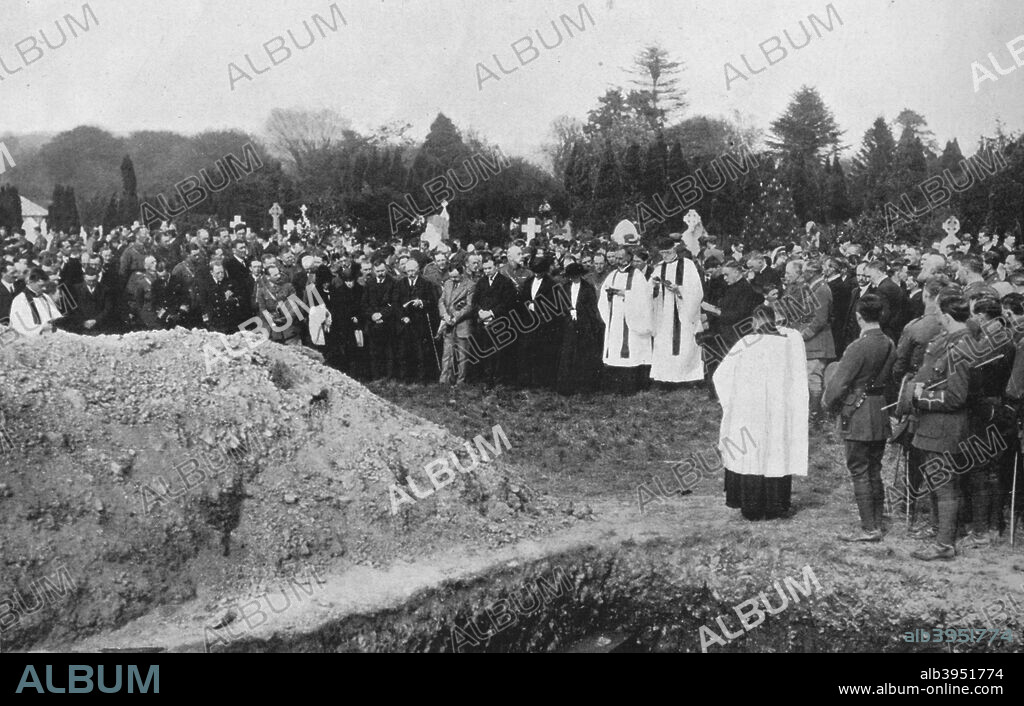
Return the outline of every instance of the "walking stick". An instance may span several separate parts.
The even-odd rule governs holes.
[[[1010,545],[1013,549],[1015,542],[1015,505],[1017,481],[1018,470],[1019,452],[1015,452],[1013,470],[1013,477],[1011,491],[1010,520]]]
[[[911,526],[911,490],[910,483],[909,460],[909,448],[904,446],[902,455],[904,460],[905,470],[906,498],[906,528],[909,533]]]
[[[443,373],[442,365],[434,341],[434,339],[430,332],[434,330],[432,324],[429,311],[425,311],[428,322],[428,332],[427,330],[429,344],[434,355],[437,364],[438,374]]]

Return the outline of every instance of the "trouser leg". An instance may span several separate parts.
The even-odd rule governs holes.
[[[809,394],[809,414],[811,423],[816,424],[820,423],[821,417],[821,399],[823,387],[823,379],[825,364],[824,359],[813,359],[807,361],[808,388]]]
[[[908,475],[910,487],[911,522],[916,521],[918,513],[918,500],[926,496],[926,492],[923,486],[923,477],[921,471],[921,466],[924,452],[912,446],[908,449],[906,461],[908,468]]]
[[[873,459],[873,450],[872,445],[878,442],[846,441],[847,465],[851,475],[855,499],[860,517],[863,531],[872,532],[878,529],[874,505],[874,491],[871,479]]]
[[[885,505],[884,485],[882,479],[882,466],[885,449],[885,440],[869,442],[868,453],[869,460],[868,479],[871,490],[873,512],[876,529],[883,529],[884,503]]]
[[[455,347],[457,339],[452,335],[446,335],[444,338],[444,346],[442,356],[440,379],[440,384],[452,384],[455,378],[455,366],[457,353]]]
[[[994,513],[993,509],[998,493],[996,474],[996,461],[991,461],[970,469],[967,475],[967,480],[971,488],[972,520],[972,530],[977,534],[984,534],[990,530]]]
[[[922,470],[931,489],[931,493],[934,499],[934,506],[937,516],[937,530],[936,543],[953,547],[955,541],[960,499],[959,477],[953,467],[961,467],[960,463],[953,463],[947,454],[928,451],[925,457],[925,462]]]
[[[469,338],[455,338],[453,347],[455,359],[456,375],[456,384],[461,385],[465,384],[468,378],[469,362],[467,351],[469,344]]]

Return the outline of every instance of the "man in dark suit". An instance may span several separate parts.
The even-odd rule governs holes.
[[[224,268],[228,278],[234,282],[238,289],[239,309],[239,316],[244,320],[252,316],[255,283],[250,273],[250,268],[247,259],[247,243],[243,240],[236,240],[234,243],[232,256],[224,259]]]
[[[769,267],[764,256],[759,253],[753,253],[747,261],[749,270],[747,276],[750,283],[755,292],[763,297],[767,295],[773,290],[782,290],[782,282],[780,274],[773,268]]]
[[[16,270],[14,264],[5,260],[0,260],[0,325],[6,325],[9,320],[11,306],[15,297],[23,291],[24,287],[24,280],[17,276]]]
[[[855,275],[855,281],[851,287],[849,305],[845,315],[843,331],[845,340],[849,343],[857,339],[860,333],[860,329],[856,319],[856,303],[864,296],[869,293],[874,293],[871,286],[871,282],[866,272],[866,265],[862,263],[856,266]]]
[[[392,303],[394,313],[398,351],[399,376],[404,381],[429,383],[435,381],[439,375],[435,358],[436,351],[433,347],[433,326],[437,321],[437,304],[436,289],[432,283],[421,276],[419,263],[411,257],[404,265],[406,276],[396,283]]]
[[[880,322],[883,331],[894,343],[899,340],[903,327],[906,322],[904,315],[905,306],[905,294],[899,286],[888,277],[886,263],[881,260],[872,260],[866,265],[865,272],[871,281],[872,291],[880,297],[885,305]]]
[[[749,329],[743,327],[751,321],[754,310],[763,303],[763,297],[755,292],[749,280],[744,277],[742,266],[738,262],[731,260],[722,265],[722,274],[725,287],[718,302],[718,306],[708,305],[704,307],[712,317],[711,336],[706,348],[708,355],[708,376],[713,375],[722,359]]]
[[[474,298],[479,323],[476,350],[484,352],[485,356],[481,362],[481,375],[486,384],[493,385],[497,380],[509,384],[513,358],[513,346],[518,336],[508,316],[515,304],[517,297],[515,284],[507,277],[499,273],[493,256],[487,254],[483,260],[483,275],[477,283]]]
[[[831,257],[824,260],[824,271],[827,283],[832,295],[833,307],[832,318],[830,325],[833,335],[836,357],[841,358],[848,342],[846,336],[846,326],[852,295],[849,281],[843,276],[846,274],[847,264],[843,258]]]
[[[97,335],[109,333],[109,329],[114,309],[112,298],[106,288],[98,282],[98,270],[93,267],[89,267],[84,271],[83,282],[74,286],[72,290],[77,306],[71,318],[71,327],[74,332],[84,335]]]
[[[385,376],[389,378],[394,377],[394,333],[393,302],[397,282],[389,275],[387,266],[383,259],[375,258],[372,264],[373,274],[365,281],[362,304],[364,327],[370,366],[370,378],[375,380]]]
[[[531,264],[533,275],[524,281],[519,296],[519,305],[514,316],[520,332],[519,339],[518,373],[519,383],[524,386],[554,388],[558,362],[558,350],[560,342],[561,322],[557,313],[564,305],[564,289],[561,293],[561,298],[556,300],[555,282],[548,275],[552,263],[546,257]]]
[[[895,358],[895,347],[882,331],[879,322],[884,305],[880,298],[874,295],[865,295],[856,305],[855,316],[862,329],[861,336],[848,346],[834,375],[825,389],[822,401],[824,407],[838,413],[840,433],[845,442],[847,465],[852,477],[855,497],[861,521],[861,531],[839,536],[843,542],[881,542],[883,531],[884,490],[881,474],[882,462],[889,430],[888,416],[884,412],[885,401],[884,392]]]
[[[200,281],[198,292],[203,321],[210,331],[228,334],[237,333],[239,324],[244,320],[240,317],[239,286],[226,275],[224,264],[214,260],[210,266],[210,272]]]

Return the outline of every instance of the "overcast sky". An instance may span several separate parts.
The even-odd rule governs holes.
[[[990,52],[1004,71],[1016,65],[1005,44],[1024,33],[1024,1],[1011,0],[839,0],[832,3],[841,20],[831,32],[819,25],[808,46],[795,51],[782,39],[789,55],[759,74],[749,74],[740,57],[744,54],[753,70],[767,65],[757,45],[787,30],[798,45],[812,13],[826,23],[828,3],[821,0],[587,0],[586,29],[550,50],[536,40],[537,29],[554,45],[551,23],[564,13],[580,24],[580,3],[525,0],[346,0],[336,3],[348,23],[334,32],[322,25],[313,45],[299,52],[286,33],[291,29],[301,44],[310,41],[302,24],[316,14],[331,20],[329,0],[90,0],[98,24],[53,51],[38,38],[42,28],[53,45],[61,39],[53,23],[70,12],[83,24],[83,3],[51,0],[5,0],[0,55],[11,74],[0,72],[0,132],[58,131],[89,123],[120,133],[141,129],[166,129],[186,133],[231,126],[260,133],[271,107],[334,108],[363,129],[393,120],[410,121],[421,138],[438,110],[447,113],[461,129],[474,129],[512,154],[535,155],[547,137],[552,120],[564,114],[583,118],[606,88],[628,82],[624,69],[641,46],[658,41],[688,67],[682,77],[690,104],[687,114],[730,115],[737,110],[764,129],[784,109],[792,93],[805,83],[817,87],[855,148],[876,116],[892,119],[905,106],[924,114],[940,142],[958,136],[966,153],[972,152],[979,134],[992,134],[997,117],[1012,130],[1024,130],[1024,67],[1001,77],[990,67]],[[541,54],[520,67],[510,44],[530,33]],[[261,45],[283,35],[293,55],[273,67]],[[982,62],[998,78],[975,89],[971,62]],[[34,34],[43,56],[23,45],[33,63],[25,67],[14,45]],[[731,61],[749,80],[735,78],[727,91],[724,66]],[[477,62],[485,64],[500,77],[478,84]],[[234,62],[253,78],[237,77],[232,91],[228,65]],[[246,54],[263,74],[256,75],[246,62]],[[518,70],[505,76],[495,65],[494,54],[506,71]]]

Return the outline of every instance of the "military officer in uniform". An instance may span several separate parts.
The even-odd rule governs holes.
[[[870,294],[859,299],[855,306],[855,316],[861,330],[860,337],[847,347],[832,378],[826,384],[822,400],[824,408],[838,411],[841,434],[845,442],[847,463],[853,482],[855,497],[861,521],[861,531],[840,535],[841,541],[858,542],[877,542],[882,539],[884,494],[881,472],[882,461],[889,432],[888,416],[883,410],[885,403],[885,387],[890,379],[895,355],[895,346],[882,330],[879,324],[885,303],[876,295]]]
[[[950,283],[945,275],[934,275],[925,282],[922,291],[922,300],[924,307],[924,315],[909,322],[904,329],[898,342],[892,374],[894,381],[898,386],[906,375],[914,376],[920,368],[928,345],[942,333],[941,316],[938,303],[940,294]],[[894,435],[905,448],[911,499],[911,522],[915,521],[917,498],[922,497],[922,479],[921,468],[924,452],[912,446],[911,442],[917,421],[909,414],[898,425]],[[927,527],[937,525],[937,518],[933,516]],[[924,529],[915,527],[914,531]]]
[[[1008,488],[1005,481],[1011,477],[1014,454],[1013,449],[1017,441],[1015,411],[1003,403],[1003,393],[1009,380],[1015,357],[1015,348],[1010,329],[1003,323],[1000,303],[994,299],[978,299],[973,304],[973,317],[981,325],[975,351],[975,358],[970,373],[968,404],[972,435],[995,449],[994,454],[979,453],[965,475],[972,513],[971,530],[964,540],[965,544],[976,548],[989,546],[991,542],[989,531],[993,522],[998,526],[1003,525],[1001,484]],[[992,439],[993,434],[997,436],[998,442]]]
[[[955,557],[954,546],[960,502],[958,470],[965,466],[959,446],[969,435],[968,406],[969,368],[972,347],[964,340],[970,333],[966,323],[971,315],[968,301],[960,295],[943,295],[940,300],[941,323],[944,331],[927,349],[920,369],[913,379],[913,404],[917,411],[917,426],[912,443],[914,447],[924,451],[923,475],[937,518],[933,545],[914,551],[912,557],[927,561],[939,559],[949,560]]]

